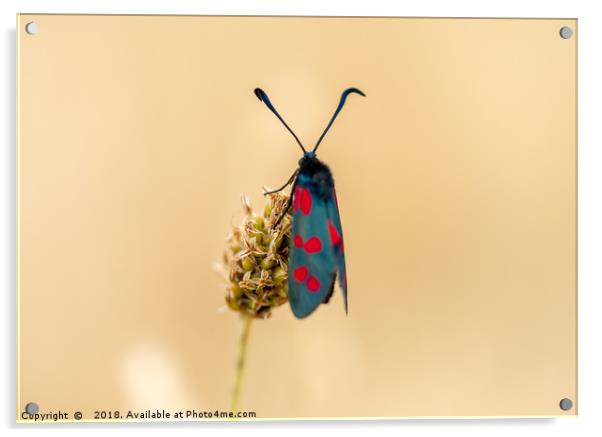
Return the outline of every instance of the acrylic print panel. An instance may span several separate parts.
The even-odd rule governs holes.
[[[576,62],[577,20],[568,19],[481,19],[24,15],[18,16],[18,420],[29,423],[34,402],[39,414],[66,413],[60,420],[135,420],[170,413],[169,419],[194,418],[206,412],[253,412],[258,419],[284,418],[494,416],[555,416],[576,414]],[[257,283],[243,292],[216,272],[228,247],[226,236],[245,219],[240,196],[248,195],[252,209],[262,216],[266,202],[261,187],[279,187],[297,167],[302,154],[293,138],[253,92],[260,86],[303,143],[310,149],[328,122],[344,89],[357,86],[367,97],[351,94],[317,153],[333,172],[344,234],[349,300],[347,316],[338,284],[330,301],[306,318],[297,320],[285,300],[283,274],[257,256],[233,277],[238,286],[247,266],[252,281],[264,270],[275,285],[270,318],[251,320],[237,402],[232,403],[245,318],[230,307],[259,310]],[[261,244],[273,241],[255,218]]]

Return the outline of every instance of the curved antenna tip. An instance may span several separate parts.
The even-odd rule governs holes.
[[[366,96],[360,89],[353,87],[352,88],[348,88],[344,90],[341,96],[338,106],[328,124],[322,134],[319,138],[317,142],[312,151],[315,152],[319,146],[323,139],[326,134],[332,125],[334,121],[344,105],[348,95],[352,93],[356,93],[360,95],[365,97]]]
[[[345,91],[347,93],[356,93],[362,96],[366,97],[366,94],[357,88],[350,88]]]
[[[260,88],[255,88],[254,91],[254,93],[260,101],[263,101],[263,95],[265,94],[263,90]]]

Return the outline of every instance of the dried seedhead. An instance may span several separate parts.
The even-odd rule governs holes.
[[[224,254],[224,261],[228,274],[226,301],[229,309],[257,318],[270,318],[272,309],[286,303],[288,299],[287,279],[289,246],[291,223],[291,215],[287,212],[277,225],[274,225],[282,213],[288,200],[288,196],[280,193],[266,195],[268,201],[262,215],[254,213],[247,199],[243,196],[243,208],[245,216],[240,226],[235,227],[227,239],[227,248]]]

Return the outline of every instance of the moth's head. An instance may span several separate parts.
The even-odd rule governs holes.
[[[316,153],[313,151],[305,151],[302,158],[299,161],[299,165],[301,166],[311,160],[315,160],[316,158]]]

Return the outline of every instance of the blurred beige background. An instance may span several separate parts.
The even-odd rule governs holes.
[[[577,20],[265,18],[234,17],[22,15],[18,17],[18,268],[19,335],[18,408],[37,401],[42,411],[78,410],[91,419],[95,410],[162,409],[227,410],[232,387],[241,322],[236,314],[223,310],[225,291],[211,264],[220,259],[226,234],[241,219],[240,196],[247,193],[258,208],[262,205],[261,186],[280,186],[294,169],[301,153],[290,136],[251,92],[262,86],[286,120],[308,146],[315,144],[345,87],[357,86],[368,98],[352,96],[319,150],[319,157],[331,166],[335,177],[346,242],[350,307],[346,318],[338,289],[332,301],[306,320],[296,320],[286,305],[253,326],[240,409],[255,411],[260,418],[382,416],[537,416],[577,414],[558,408],[559,399],[576,397],[576,30]],[[575,35],[566,41],[558,33],[567,24]],[[23,31],[32,20],[40,27],[36,36]]]

